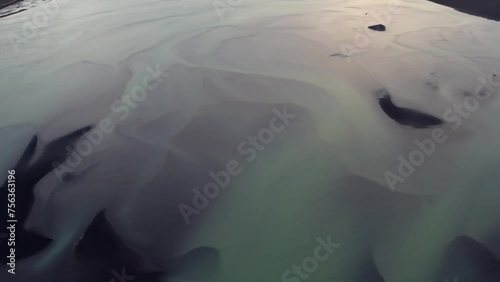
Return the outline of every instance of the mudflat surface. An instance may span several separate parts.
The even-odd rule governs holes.
[[[215,8],[212,1],[108,0],[69,0],[54,8],[44,23],[31,30],[24,25],[45,10],[41,5],[0,19],[0,180],[3,184],[8,170],[18,161],[35,134],[39,137],[33,158],[58,159],[68,152],[65,144],[49,145],[80,128],[108,123],[106,133],[95,133],[64,162],[68,169],[51,171],[32,187],[34,202],[23,228],[51,241],[50,247],[25,260],[19,259],[15,278],[1,268],[0,281],[109,281],[124,268],[139,281],[306,281],[292,272],[293,265],[310,264],[319,240],[341,244],[323,261],[309,274],[308,282],[343,281],[444,281],[499,281],[482,279],[497,274],[496,260],[486,269],[454,259],[449,248],[486,250],[479,257],[500,257],[499,233],[500,133],[500,22],[474,16],[426,0],[400,1],[399,7],[388,7],[386,0],[277,1],[273,0],[229,1],[237,6]],[[93,226],[81,247],[96,257],[79,258],[74,250],[88,225]],[[114,241],[120,250],[103,257],[98,242]],[[228,180],[221,175],[233,161],[242,169]],[[391,101],[385,112],[380,103],[380,88],[390,93]],[[181,203],[197,209],[188,222],[179,208]],[[139,274],[158,272],[163,276],[156,280],[139,278]],[[203,200],[195,189],[203,190],[211,189],[211,197]],[[367,26],[383,23],[387,31],[372,31]]]

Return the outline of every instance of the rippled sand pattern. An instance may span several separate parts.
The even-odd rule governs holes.
[[[36,185],[34,206],[25,228],[54,240],[54,244],[34,257],[18,262],[19,275],[60,275],[90,281],[94,272],[109,274],[116,265],[109,260],[87,270],[72,258],[70,249],[98,211],[105,210],[108,221],[138,272],[168,271],[160,279],[195,279],[217,281],[282,281],[282,273],[312,254],[318,237],[329,237],[342,245],[308,277],[308,281],[363,281],[383,277],[386,282],[416,281],[441,281],[456,273],[442,266],[449,261],[448,249],[453,240],[466,235],[500,257],[499,230],[500,108],[500,23],[469,15],[426,1],[392,1],[400,6],[389,8],[387,0],[279,1],[245,0],[219,17],[212,1],[108,0],[73,0],[63,4],[31,38],[13,43],[12,34],[23,36],[23,17],[30,19],[42,10],[44,5],[0,19],[0,151],[5,154],[0,173],[13,166],[34,134],[40,134],[40,146],[77,129],[111,118],[116,127],[61,183],[53,171]],[[440,118],[490,77],[493,81],[492,94],[455,129],[455,120],[430,128],[407,127],[389,118],[379,106],[377,90],[387,89],[395,104]],[[222,170],[230,160],[238,160],[244,170],[186,226],[178,207],[179,203],[192,203],[194,186],[200,188],[211,180],[208,172]],[[236,150],[240,143],[269,125],[274,110],[286,108],[298,117],[250,162]],[[401,156],[407,158],[416,149],[415,140],[429,138],[438,127],[449,137],[392,192],[385,172],[397,172]],[[112,109],[114,101],[141,84],[147,67],[158,68],[169,74],[123,119]],[[204,246],[218,250],[215,265],[201,263],[191,256],[181,261],[187,265],[181,272],[169,271],[173,258]],[[367,26],[381,22],[375,15],[385,15],[386,32],[368,31]]]

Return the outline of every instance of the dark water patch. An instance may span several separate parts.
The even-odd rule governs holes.
[[[500,2],[493,0],[477,0],[473,1],[467,0],[428,0],[430,1],[453,8],[461,12],[466,13],[472,15],[478,16],[497,21],[500,21]]]
[[[68,279],[72,281],[104,281],[109,275],[111,269],[119,270],[124,269],[126,274],[138,281],[160,281],[166,275],[177,279],[188,280],[205,279],[210,277],[216,272],[219,261],[219,251],[210,247],[202,247],[194,249],[183,255],[171,258],[161,271],[147,271],[134,261],[138,262],[138,257],[132,259],[132,256],[137,256],[130,249],[125,246],[117,233],[113,229],[106,217],[105,211],[101,211],[94,218],[75,248],[76,263],[66,269],[62,277],[64,280]]]
[[[47,248],[51,244],[53,240],[32,232],[22,229],[16,225],[15,238],[15,255],[16,261],[18,261],[31,256],[40,252]],[[0,261],[3,263],[8,263],[10,259],[6,257],[10,254],[10,249],[11,247],[7,245],[8,240],[2,240],[0,247],[0,251],[1,257]]]
[[[0,0],[0,9],[2,9],[9,6],[16,4],[17,2],[21,2],[23,0]]]
[[[0,18],[2,18],[16,14],[37,6],[42,4],[54,1],[56,2],[61,0],[0,0]],[[56,3],[57,6],[60,3]]]
[[[466,236],[460,236],[453,240],[449,245],[445,254],[443,266],[441,273],[441,277],[458,277],[460,281],[475,281],[496,282],[500,281],[500,263],[493,253],[485,246],[471,238]]]
[[[52,241],[52,240],[20,228],[25,220],[25,215],[32,206],[26,205],[19,201],[23,194],[21,189],[21,197],[18,197],[19,189],[28,188],[33,188],[20,186],[19,183],[23,184],[23,179],[19,177],[19,173],[21,173],[27,169],[30,161],[34,154],[38,140],[38,136],[33,136],[33,137],[14,168],[15,172],[14,176],[16,180],[15,184],[16,206],[12,209],[17,212],[14,218],[19,221],[15,223],[16,229],[16,259],[22,259],[40,251],[46,248]],[[5,263],[9,260],[5,257],[10,253],[9,250],[8,240],[0,243],[1,261]],[[1,189],[1,196],[5,207],[7,207],[9,203],[8,190],[8,180],[6,180]],[[7,212],[4,212],[2,218],[2,225],[8,220],[7,216]],[[11,224],[6,224],[6,226],[2,227],[2,233],[9,234],[9,230],[5,229]]]
[[[22,10],[17,10],[17,11],[2,15],[0,15],[0,18],[2,18],[12,15],[19,13],[20,13],[27,10],[28,9],[20,9]]]
[[[66,281],[108,281],[110,276],[110,271],[115,270],[111,274],[117,273],[135,280],[142,281],[158,281],[164,272],[150,272],[140,269],[141,265],[136,263],[139,259],[136,254],[125,245],[119,235],[116,233],[106,217],[106,213],[104,210],[97,213],[87,228],[82,237],[77,243],[74,249],[74,263],[66,265],[66,266],[60,277]]]
[[[183,255],[172,259],[169,264],[169,277],[176,279],[188,281],[199,281],[212,278],[218,269],[220,252],[216,249],[211,247],[200,247],[194,249]]]
[[[359,267],[359,271],[357,275],[357,281],[361,281],[380,282],[385,282],[384,278],[382,276],[376,266],[372,257],[370,255],[365,262]]]
[[[16,259],[18,260],[35,254],[46,248],[53,241],[50,239],[24,229],[23,226],[32,208],[34,201],[34,189],[37,183],[45,176],[54,169],[53,162],[64,162],[67,153],[66,146],[72,147],[79,138],[92,127],[85,127],[55,140],[49,143],[43,150],[42,154],[37,159],[33,160],[38,144],[38,137],[34,135],[17,163],[14,167],[15,173],[15,218],[8,218],[8,212],[2,213],[1,219],[2,221],[2,234],[6,231],[8,219],[16,219]],[[3,206],[7,207],[9,202],[8,178],[0,189],[0,196]],[[1,254],[6,254],[9,249],[7,241],[0,243],[0,250]],[[6,256],[2,256],[2,261],[6,261]]]
[[[75,248],[75,252],[78,256],[85,257],[103,257],[101,258],[112,256],[118,254],[119,250],[118,244],[112,234],[113,232],[103,210],[96,215],[91,223],[87,228],[81,240],[77,244]]]
[[[428,114],[415,110],[398,106],[394,104],[390,95],[385,88],[381,90],[377,91],[377,96],[381,98],[379,98],[379,104],[381,108],[386,114],[389,117],[398,123],[402,125],[409,126],[416,128],[426,128],[444,123],[442,120],[438,118]]]

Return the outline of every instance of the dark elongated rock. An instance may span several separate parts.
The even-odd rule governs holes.
[[[382,109],[387,115],[389,117],[394,120],[400,124],[407,126],[411,126],[415,128],[426,128],[432,126],[438,125],[444,122],[440,119],[431,115],[411,109],[407,108],[399,107],[394,104],[389,93],[384,89],[379,91],[378,90],[379,100],[379,104]]]
[[[367,27],[370,29],[377,31],[386,31],[386,27],[385,26],[381,24],[376,24],[378,25],[374,25]]]

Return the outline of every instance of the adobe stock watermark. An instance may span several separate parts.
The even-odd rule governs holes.
[[[318,269],[320,262],[324,262],[331,256],[335,249],[339,248],[342,245],[338,243],[331,243],[331,235],[328,235],[325,240],[320,237],[315,238],[318,243],[318,245],[314,248],[312,256],[304,258],[299,265],[292,265],[291,270],[289,269],[282,273],[281,277],[281,281],[286,282],[298,282],[309,279],[310,275]]]
[[[366,14],[373,19],[366,23],[362,30],[358,29],[353,38],[352,44],[345,42],[341,42],[339,46],[341,50],[341,53],[334,54],[333,56],[340,56],[345,58],[349,64],[352,62],[351,56],[361,53],[361,49],[367,48],[371,43],[372,38],[380,35],[380,32],[371,30],[366,27],[379,24],[382,24],[386,26],[390,24],[392,20],[392,16],[401,13],[402,9],[401,2],[414,2],[414,0],[409,0],[405,1],[401,0],[388,0],[385,9],[374,11],[376,10],[371,10]]]
[[[398,156],[399,164],[395,173],[389,170],[385,171],[384,176],[386,183],[392,191],[396,191],[396,184],[403,183],[415,172],[416,168],[424,164],[427,159],[434,154],[438,146],[444,143],[449,139],[447,133],[442,128],[436,128],[431,131],[431,136],[422,140],[416,139],[413,141],[417,148],[410,152],[406,158],[401,155]],[[493,81],[498,76],[495,74],[491,74],[486,78],[482,77],[478,77],[479,83],[475,89],[474,94],[468,93],[468,96],[460,103],[455,103],[453,107],[444,112],[443,117],[445,121],[453,124],[451,129],[457,130],[462,126],[463,120],[468,119],[479,107],[481,103],[485,103],[491,96],[495,94],[500,86],[500,81]]]
[[[83,135],[75,145],[73,149],[68,145],[66,148],[68,155],[64,163],[52,163],[55,173],[59,181],[62,182],[67,174],[74,172],[74,169],[82,163],[84,158],[90,155],[98,145],[102,143],[105,135],[114,132],[115,128],[115,122],[111,116],[107,116],[99,121],[92,130]],[[112,103],[110,108],[113,113],[118,115],[118,119],[122,121],[126,119],[129,115],[131,110],[137,108],[139,103],[143,101],[147,98],[149,92],[155,90],[169,74],[161,70],[159,65],[156,65],[156,70],[148,66],[145,69],[146,74],[142,77],[141,84],[133,87],[129,93],[125,93],[120,99],[115,99]]]
[[[228,186],[232,178],[242,173],[243,168],[239,162],[235,160],[231,160],[227,162],[224,170],[217,172],[210,171],[209,176],[214,181],[206,183],[201,192],[197,187],[192,189],[193,193],[192,206],[181,202],[178,206],[179,210],[186,224],[190,223],[190,217],[193,215],[199,215],[200,211],[208,207],[210,203],[210,199],[214,199],[219,195],[220,191]],[[250,163],[255,160],[259,151],[263,151],[275,138],[276,134],[282,132],[297,115],[286,112],[288,107],[284,106],[281,111],[276,108],[273,109],[274,116],[270,119],[268,127],[260,129],[256,136],[248,136],[247,140],[240,143],[237,148],[238,153],[242,156],[246,156],[246,162]]]
[[[14,51],[16,55],[20,52],[20,46],[25,43],[31,39],[35,38],[38,34],[40,29],[46,27],[55,16],[59,13],[61,6],[67,4],[70,0],[53,0],[53,1],[46,3],[40,5],[40,10],[34,13],[31,19],[23,17],[22,19],[23,23],[20,33],[9,32],[7,36]]]
[[[137,277],[132,275],[128,275],[127,276],[125,267],[122,267],[121,272],[118,272],[118,271],[114,269],[110,272],[112,273],[114,277],[109,280],[109,282],[125,282],[132,281]]]

